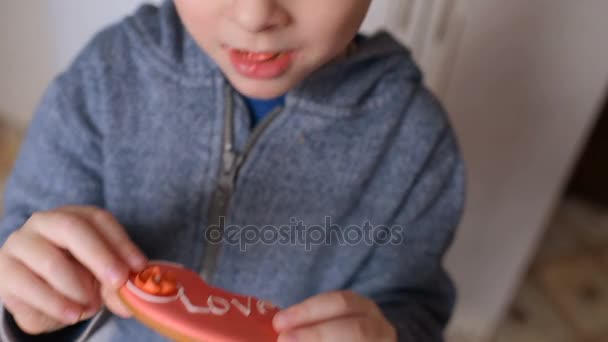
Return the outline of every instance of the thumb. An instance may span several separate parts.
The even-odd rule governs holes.
[[[128,308],[122,301],[118,294],[117,290],[106,285],[102,285],[102,289],[101,290],[102,296],[104,303],[108,310],[117,315],[123,318],[128,318],[132,317],[132,313]]]

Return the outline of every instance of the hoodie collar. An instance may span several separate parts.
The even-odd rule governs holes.
[[[392,35],[385,31],[381,31],[369,36],[357,35],[357,49],[348,57],[330,62],[310,75],[287,94],[287,103],[298,102],[318,112],[352,112],[353,107],[374,103],[374,99],[369,97],[380,82],[388,76],[396,77],[399,73],[405,78],[412,78],[420,82],[421,74],[411,57],[409,50],[397,41]],[[139,35],[147,44],[146,48],[152,50],[149,55],[161,60],[167,70],[182,81],[191,84],[215,82],[219,79],[225,82],[225,78],[217,64],[202,50],[183,25],[172,0],[166,0],[158,9],[149,5],[141,8],[132,18]]]

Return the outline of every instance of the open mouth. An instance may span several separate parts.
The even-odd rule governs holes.
[[[260,79],[268,79],[277,77],[285,73],[290,67],[294,59],[295,51],[270,51],[258,52],[225,46],[223,47],[228,51],[230,61],[233,66],[235,71],[246,77]]]
[[[239,57],[246,61],[256,63],[264,62],[268,62],[280,58],[285,53],[281,52],[259,52],[261,53],[235,49],[232,50],[239,55]]]

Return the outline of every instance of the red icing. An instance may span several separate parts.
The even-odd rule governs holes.
[[[169,272],[163,273],[158,266],[150,266],[135,277],[135,285],[148,294],[159,296],[175,296],[178,290],[175,275]]]
[[[269,303],[254,298],[236,294],[210,286],[201,279],[198,274],[179,265],[160,262],[154,262],[141,273],[132,275],[127,283],[120,290],[123,299],[133,308],[161,326],[193,339],[207,342],[234,341],[276,341],[278,337],[272,326],[272,317],[280,310]]]

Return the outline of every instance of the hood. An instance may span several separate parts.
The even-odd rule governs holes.
[[[397,100],[407,91],[407,87],[422,81],[422,75],[409,50],[387,31],[379,31],[369,36],[361,34],[357,36],[357,50],[348,58],[334,61],[325,65],[310,75],[287,95],[318,106],[321,111],[323,106],[331,105],[335,111],[336,107],[348,110],[358,107],[372,105],[381,98],[391,97]],[[221,71],[215,62],[200,48],[181,22],[173,1],[167,0],[157,7],[152,5],[143,5],[131,16],[126,19],[127,28],[132,44],[137,45],[146,57],[154,59],[153,64],[161,64],[172,73],[186,82],[221,76]],[[403,87],[394,87],[397,80]]]

